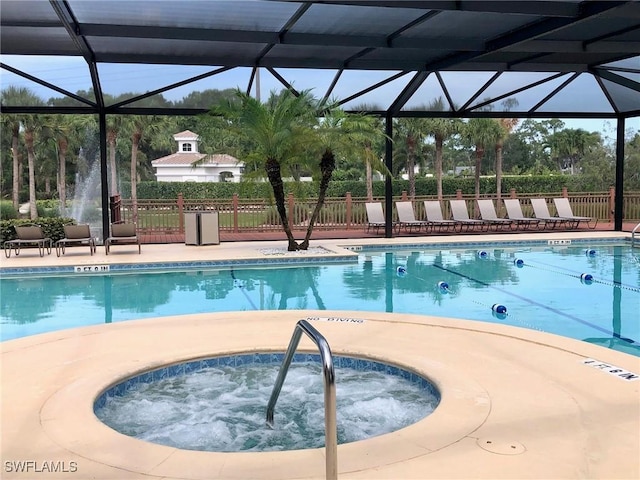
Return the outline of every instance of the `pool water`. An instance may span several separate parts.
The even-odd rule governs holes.
[[[356,263],[256,268],[221,268],[200,270],[94,275],[36,276],[0,279],[2,298],[0,309],[1,339],[6,340],[60,329],[135,319],[185,314],[245,310],[315,309],[374,311],[421,314],[460,318],[525,327],[594,343],[640,356],[640,252],[627,244],[592,243],[555,246],[544,245],[505,247],[487,246],[439,249],[416,246],[383,250],[363,248]],[[507,313],[502,315],[491,310],[494,305],[502,305]],[[448,285],[446,289],[437,287],[439,283]]]
[[[266,409],[281,363],[254,363],[209,367],[148,382],[139,382],[121,395],[108,396],[95,411],[99,419],[118,432],[146,441],[183,449],[221,452],[294,450],[325,447],[324,393],[320,358],[313,362],[293,362],[290,367],[275,409],[274,426],[266,426]],[[386,373],[383,364],[335,356],[336,419],[339,444],[357,441],[395,431],[412,424],[432,413],[439,401],[439,395],[427,381],[411,381],[407,375]],[[369,367],[365,370],[348,367],[346,363]]]

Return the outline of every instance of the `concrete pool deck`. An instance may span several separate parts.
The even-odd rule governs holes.
[[[298,319],[308,318],[327,339],[334,354],[362,356],[414,370],[430,379],[441,390],[442,400],[435,412],[416,424],[392,433],[338,447],[338,470],[340,479],[517,478],[563,478],[640,479],[640,382],[627,375],[640,373],[640,358],[576,340],[526,329],[480,322],[416,315],[347,311],[275,311],[212,313],[123,322],[58,331],[0,343],[2,381],[1,454],[3,479],[67,478],[72,479],[324,479],[324,449],[261,453],[210,453],[175,449],[129,438],[106,427],[93,414],[93,400],[106,388],[144,370],[203,357],[253,351],[285,351]],[[286,246],[284,241],[193,247],[181,245],[143,245],[142,255],[124,245],[106,257],[102,248],[92,258],[83,246],[70,248],[64,257],[40,257],[32,251],[0,261],[0,268],[24,266],[184,261],[264,257],[261,250]],[[342,255],[341,246],[380,243],[407,244],[464,241],[465,237],[319,241],[311,243]],[[516,235],[515,240],[579,238],[580,234],[559,232],[551,234]],[[583,238],[629,238],[629,234],[587,232]],[[303,338],[299,349],[314,352],[312,343]],[[491,234],[481,239],[494,242]]]

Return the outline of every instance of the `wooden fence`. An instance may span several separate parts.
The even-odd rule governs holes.
[[[138,200],[135,207],[130,199],[122,199],[120,217],[124,221],[135,221],[141,234],[184,234],[184,213],[192,211],[218,211],[220,231],[236,232],[260,232],[280,230],[280,219],[274,204],[265,199],[242,199],[235,195],[230,199],[184,199],[180,194],[176,200]],[[517,194],[512,190],[506,198],[519,198],[525,215],[533,216],[529,199],[543,197],[547,199],[551,214],[555,213],[552,198],[561,196],[569,198],[574,214],[612,222],[614,209],[614,189],[607,192],[569,193],[565,191],[541,195],[529,194]],[[367,222],[365,204],[368,199],[348,195],[338,198],[327,198],[313,230],[352,229],[363,229]],[[291,230],[305,230],[316,202],[315,198],[296,198],[290,193],[286,199]],[[640,221],[640,192],[625,194],[623,205],[624,221]],[[466,199],[470,214],[475,217],[475,195],[463,195],[459,190],[456,195],[442,197],[443,216],[450,216],[448,199]],[[433,200],[433,196],[420,196],[413,199],[416,218],[424,218],[423,200]],[[485,195],[480,197],[495,199],[498,215],[505,216],[504,208],[494,196]],[[394,197],[393,201],[409,200],[407,193],[403,192],[402,196]],[[383,198],[376,197],[373,201],[385,202]]]

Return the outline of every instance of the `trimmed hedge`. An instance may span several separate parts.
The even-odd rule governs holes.
[[[235,193],[241,198],[269,198],[273,195],[269,182],[215,183],[211,182],[159,182],[152,181],[138,183],[138,199],[176,199],[181,192],[185,199],[213,199],[217,198],[228,199]],[[538,176],[504,176],[502,180],[502,191],[505,195],[513,188],[519,193],[559,192],[565,186],[569,191],[580,192],[589,191],[590,178],[580,175],[542,175]],[[366,184],[362,181],[332,181],[329,185],[327,197],[344,197],[348,191],[355,197],[366,197]],[[472,177],[443,177],[443,195],[455,195],[459,188],[463,194],[475,194],[475,183]],[[294,192],[298,198],[317,197],[317,182],[285,182],[285,192]],[[421,196],[437,195],[437,187],[435,178],[417,178],[416,183],[416,195]],[[481,177],[480,182],[480,194],[495,194],[495,177]],[[393,195],[398,196],[409,189],[409,182],[405,180],[392,180]],[[385,181],[374,181],[373,186],[373,195],[377,197],[384,196],[385,188]]]

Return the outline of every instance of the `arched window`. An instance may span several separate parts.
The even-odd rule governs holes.
[[[188,152],[192,151],[192,145],[189,143],[184,143],[182,147],[182,151],[184,152]]]

